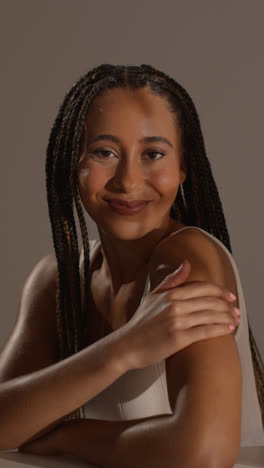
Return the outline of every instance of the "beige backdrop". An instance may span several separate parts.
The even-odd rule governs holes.
[[[247,306],[249,320],[261,351],[264,356],[263,279],[264,275],[263,234],[264,227],[263,218],[263,91],[264,75],[263,56],[264,30],[263,26],[264,0],[184,0],[180,1],[136,0],[132,1],[120,0],[1,0],[0,28],[1,66],[1,214],[1,289],[0,344],[2,348],[15,322],[21,290],[28,275],[38,260],[53,250],[45,184],[45,153],[50,130],[64,95],[76,80],[91,68],[103,63],[139,65],[143,63],[157,67],[171,75],[185,87],[193,99],[199,114],[208,156],[221,197],[233,248],[233,254],[239,269]],[[88,218],[90,239],[98,237],[94,223]]]

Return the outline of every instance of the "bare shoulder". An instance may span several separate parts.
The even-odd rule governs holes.
[[[36,315],[40,321],[42,317],[37,311],[37,308],[31,307],[20,307],[27,305],[37,298],[38,302],[41,299],[50,305],[54,306],[56,302],[57,282],[57,262],[55,253],[51,253],[46,255],[37,262],[26,279],[21,293],[19,313],[22,315],[27,312],[27,320],[29,320]],[[49,316],[53,316],[52,308],[50,306],[48,310],[46,307],[45,318],[45,324]]]
[[[28,275],[23,286],[21,293],[15,322],[9,336],[0,352],[0,383],[22,375],[27,374],[56,363],[59,359],[59,350],[56,313],[57,277],[58,268],[55,252],[52,252],[41,258],[34,266]],[[82,249],[79,248],[79,255]]]
[[[36,294],[42,296],[42,299],[49,300],[52,305],[56,305],[57,283],[58,266],[56,256],[54,250],[40,259],[36,264],[27,278],[24,285],[22,292],[22,296],[26,294],[32,295]],[[46,320],[48,315],[50,315],[54,318],[54,310],[52,313],[52,307],[50,314],[47,311],[45,314]],[[79,249],[79,256],[81,252],[81,246]],[[35,313],[34,309],[32,313]]]
[[[224,287],[238,296],[236,280],[233,267],[227,254],[219,244],[202,231],[193,227],[189,227],[167,237],[156,250],[150,265],[150,282],[155,276],[160,283],[156,270],[160,270],[160,277],[168,274],[177,268],[184,259],[190,260],[192,270],[188,281],[211,281]],[[239,303],[235,304],[233,305],[239,307]]]
[[[56,317],[57,266],[56,257],[54,253],[50,253],[39,260],[35,265],[27,277],[21,292],[16,319],[9,336],[0,354],[0,382],[34,371],[52,364],[57,361],[57,340]]]

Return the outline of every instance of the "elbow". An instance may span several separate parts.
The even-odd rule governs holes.
[[[178,450],[176,455],[175,450],[172,454],[168,449],[167,456],[160,460],[157,465],[152,461],[152,466],[163,466],[165,468],[225,468],[233,468],[236,461],[236,458],[230,459],[232,458],[227,459],[227,457],[222,454],[219,457],[217,453],[206,454],[202,454],[201,451],[193,449],[193,447],[189,447],[189,450],[179,453]]]
[[[223,461],[215,457],[213,460],[211,459],[204,460],[202,463],[200,463],[193,465],[194,466],[190,468],[234,468],[235,465],[237,460],[230,461]]]
[[[197,461],[193,463],[193,468],[233,468],[239,458],[240,448],[240,441],[241,435],[240,430],[231,432],[228,436],[220,431],[211,435],[208,438],[208,434],[201,438],[198,445],[196,440],[196,450],[192,450],[195,456],[195,453],[199,454]]]
[[[216,455],[208,460],[207,463],[206,467],[209,468],[233,468],[237,462],[238,457],[239,455],[231,457],[225,456],[222,454],[220,457]]]
[[[239,455],[239,450],[225,451],[224,450],[219,453],[217,450],[213,451],[212,449],[211,453],[204,456],[197,460],[192,464],[191,468],[233,468],[237,462]]]
[[[168,468],[178,468],[182,467],[187,468],[233,468],[237,460],[232,460],[227,461],[216,457],[212,458],[208,457],[201,458],[197,457],[191,457],[192,459],[188,455],[185,460],[181,460],[179,464],[177,457],[171,457],[169,461],[161,460],[160,466]],[[156,465],[151,465],[154,466]]]
[[[223,444],[222,447],[216,448],[213,451],[213,444],[211,449],[210,457],[208,457],[208,468],[233,468],[237,462],[239,457],[240,449],[240,437],[236,437],[238,438],[232,440],[232,445],[225,446],[228,444]]]
[[[201,458],[197,457],[197,459],[184,466],[186,467],[184,468],[233,468],[236,462],[238,457],[231,459],[231,458],[227,460],[227,457],[224,458],[223,455],[219,457],[215,454],[214,456]],[[175,466],[171,468],[177,468]],[[178,464],[177,467],[178,468]]]
[[[212,444],[209,451],[205,451],[201,450],[201,446],[196,448],[192,446],[188,450],[183,457],[179,465],[179,459],[174,453],[174,457],[170,459],[175,461],[169,464],[170,468],[177,468],[180,466],[184,466],[184,468],[233,468],[237,462],[239,455],[240,445],[238,449],[234,446],[232,449],[220,450],[214,449],[215,445]]]

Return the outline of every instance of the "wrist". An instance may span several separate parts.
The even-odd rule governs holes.
[[[126,372],[135,368],[133,354],[129,345],[129,341],[126,330],[126,324],[120,328],[116,330],[112,333],[113,339],[112,345],[109,354],[109,362],[112,367],[120,376],[126,373]]]

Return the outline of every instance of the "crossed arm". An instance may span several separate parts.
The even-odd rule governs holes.
[[[209,387],[205,395],[201,385],[200,390],[190,383],[182,389],[177,399],[182,409],[177,414],[177,404],[173,416],[158,416],[135,421],[106,421],[86,419],[67,422],[45,436],[30,443],[23,448],[25,452],[47,455],[69,455],[79,457],[104,468],[142,467],[165,468],[184,468],[212,467],[231,468],[236,460],[236,445],[237,433],[236,420],[230,425],[227,415],[230,410],[235,412],[238,404],[239,395],[235,396],[235,402],[231,401],[233,394],[229,395],[229,407],[224,408],[225,413],[223,416],[223,401],[238,377],[234,375],[231,382],[229,380],[225,393],[221,398],[217,398],[217,388],[216,388],[214,405],[208,397],[213,386]],[[226,376],[222,374],[219,379],[218,389],[221,393],[221,382]],[[205,369],[203,377],[207,377]]]
[[[241,371],[239,355],[233,334],[204,340],[194,343],[174,355],[175,365],[175,378],[179,377],[176,370],[184,369],[183,377],[176,399],[173,415],[157,416],[140,420],[124,421],[80,420],[66,422],[45,436],[24,446],[24,450],[33,453],[68,455],[80,457],[103,468],[161,468],[232,468],[238,457],[240,444],[241,408]],[[192,271],[188,281],[209,281],[217,283],[236,293],[233,286],[227,278],[232,277],[221,261],[220,253],[196,232],[191,234],[189,229],[189,241],[184,240],[181,246],[183,257],[190,259]],[[178,265],[178,258],[173,258],[171,244],[167,249],[168,257],[164,263],[170,262],[173,269]],[[201,252],[207,253],[201,256]]]
[[[137,467],[152,468],[213,468],[232,468],[238,456],[240,441],[240,400],[239,387],[240,377],[235,345],[232,335],[211,340],[205,340],[205,344],[198,349],[196,344],[197,358],[200,362],[196,373],[190,373],[188,382],[179,393],[173,415],[157,416],[140,420],[126,421],[107,421],[87,419],[66,422],[59,427],[42,438],[23,447],[25,451],[47,455],[69,455],[79,457],[104,468],[133,468]],[[216,362],[215,355],[218,349],[227,349],[223,358],[224,363],[218,369],[218,379],[208,377],[212,372]],[[199,360],[204,353],[204,360]]]
[[[207,462],[198,464],[198,456],[190,452],[193,445],[190,439],[188,451],[182,449],[186,441],[180,423],[176,432],[173,423],[173,416],[166,415],[130,421],[108,421],[89,419],[76,420],[67,422],[58,428],[43,437],[23,446],[20,450],[25,452],[46,455],[68,455],[79,457],[103,468],[143,467],[148,468],[178,468],[208,467]],[[194,464],[192,459],[196,460]]]

